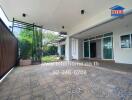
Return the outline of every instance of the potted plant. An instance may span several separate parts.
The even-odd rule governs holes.
[[[62,60],[64,60],[64,55],[61,55],[59,59]]]

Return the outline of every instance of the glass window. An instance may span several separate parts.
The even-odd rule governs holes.
[[[103,58],[106,59],[112,59],[113,47],[112,41],[112,37],[105,37],[107,38],[103,38]]]
[[[124,35],[122,36],[121,37],[121,48],[130,48],[130,35]]]

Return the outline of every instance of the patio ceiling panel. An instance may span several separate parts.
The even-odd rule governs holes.
[[[108,9],[114,5],[121,4],[119,3],[124,1],[118,0],[0,0],[0,5],[7,15],[10,21],[12,21],[13,17],[17,19],[18,20],[30,23],[35,23],[36,25],[43,26],[43,28],[59,32],[61,31],[65,31],[69,32],[70,30],[81,22],[85,20],[83,19],[89,19],[101,12],[107,9]],[[81,15],[81,10],[84,9],[86,13],[83,15]],[[22,17],[22,13],[28,14],[27,15],[27,17]],[[62,26],[66,26],[65,27],[63,30]],[[129,1],[131,0],[127,0]],[[125,0],[124,2],[126,2]]]

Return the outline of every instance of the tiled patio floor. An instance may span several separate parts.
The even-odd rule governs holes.
[[[122,72],[98,67],[94,66],[79,65],[75,64],[78,62],[72,62],[74,63],[63,61],[65,62],[52,63],[39,65],[24,67],[18,67],[14,69],[0,85],[0,100],[132,100],[132,73],[128,72]],[[77,71],[79,70],[80,72]]]

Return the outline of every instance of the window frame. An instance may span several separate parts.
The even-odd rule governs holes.
[[[121,35],[120,38],[120,46],[122,49],[131,48],[132,48],[132,34],[123,34],[125,35]],[[122,47],[122,37],[125,36],[129,36],[129,47]]]
[[[132,34],[130,34],[130,48],[132,48]]]

